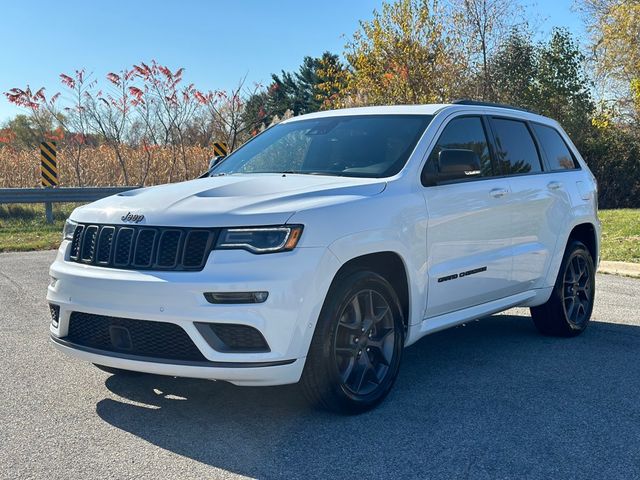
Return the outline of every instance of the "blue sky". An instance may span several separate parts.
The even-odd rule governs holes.
[[[0,93],[16,86],[45,87],[49,95],[61,90],[57,74],[73,72],[77,68],[84,68],[100,79],[110,71],[117,71],[139,62],[155,59],[173,68],[185,67],[185,79],[203,90],[231,88],[246,74],[249,82],[267,83],[271,72],[296,69],[305,55],[319,56],[325,49],[340,54],[346,41],[358,27],[358,20],[371,18],[372,11],[380,7],[382,0],[322,0],[315,2],[300,0],[182,0],[178,2],[138,0],[101,2],[66,0],[61,2],[21,0],[4,3],[2,9],[3,26],[0,30]],[[578,35],[584,32],[579,16],[571,10],[572,0],[537,0],[529,9],[533,22],[543,33],[555,26],[565,26]],[[20,112],[2,97],[0,101],[0,123]]]

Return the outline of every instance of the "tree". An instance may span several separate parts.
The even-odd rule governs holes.
[[[83,69],[76,70],[71,76],[63,73],[59,75],[61,82],[66,88],[66,93],[71,100],[67,106],[59,108],[57,102],[60,97],[60,93],[53,95],[48,102],[44,100],[43,105],[67,133],[65,140],[66,145],[69,150],[76,182],[80,187],[85,184],[85,178],[86,168],[84,164],[84,153],[88,145],[90,130],[90,126],[86,108],[87,94],[95,85],[95,81],[90,79],[91,75],[87,75]]]
[[[579,4],[583,11],[592,39],[592,47],[595,54],[595,58],[600,81],[605,85],[604,90],[609,93],[613,93],[624,111],[635,115],[636,121],[640,120],[640,0],[579,0]]]
[[[266,126],[268,118],[267,116],[266,107],[268,100],[268,93],[264,89],[249,96],[246,101],[244,109],[242,113],[242,122],[250,127],[248,132],[252,135],[256,135],[264,125]]]
[[[568,31],[563,29],[554,29],[548,42],[534,44],[529,35],[514,30],[490,60],[492,67],[497,99],[502,102],[533,110],[541,114],[555,119],[561,123],[575,142],[581,144],[588,135],[594,110],[594,104],[591,94],[591,84],[585,69],[585,58],[576,42]]]
[[[225,141],[231,152],[244,142],[251,131],[257,127],[253,117],[245,114],[246,99],[253,99],[252,108],[255,108],[256,96],[259,85],[255,85],[253,90],[249,91],[245,88],[245,78],[243,78],[233,90],[202,93],[197,91],[196,98],[208,113],[213,128]]]
[[[10,103],[23,108],[28,112],[28,116],[20,115],[16,118],[18,121],[18,127],[24,127],[28,122],[28,128],[33,130],[39,139],[38,142],[47,139],[51,139],[57,120],[48,107],[49,102],[54,104],[59,94],[54,95],[51,100],[47,100],[44,87],[34,91],[27,84],[26,88],[13,88],[8,91],[3,93]],[[28,118],[28,121],[18,120],[18,117],[23,117]]]
[[[296,73],[296,80],[298,87],[299,95],[302,101],[302,109],[300,113],[308,113],[317,111],[327,107],[327,100],[329,100],[342,92],[346,86],[346,79],[348,74],[346,68],[341,61],[338,55],[328,52],[324,52],[322,56],[314,58],[309,56],[305,57],[298,73]]]
[[[538,93],[536,108],[540,113],[555,119],[561,123],[576,143],[581,144],[587,134],[594,109],[594,105],[591,95],[591,84],[585,70],[585,57],[581,51],[578,44],[567,30],[555,28],[552,32],[550,40],[546,44],[542,44],[539,51],[537,79]]]
[[[471,59],[471,65],[476,71],[476,95],[482,99],[495,101],[498,90],[494,88],[491,71],[490,54],[495,51],[509,33],[514,31],[515,27],[524,23],[521,19],[521,8],[518,3],[510,0],[456,0],[453,2],[455,23],[465,38],[466,49]]]
[[[536,82],[538,65],[536,56],[537,50],[529,34],[514,29],[499,47],[495,53],[490,59],[491,68],[493,73],[492,80],[494,88],[495,100],[502,103],[509,104],[531,109],[536,108],[538,93]]]
[[[112,149],[121,168],[125,185],[130,185],[130,180],[123,148],[126,142],[126,137],[130,127],[132,104],[132,97],[129,90],[131,80],[134,74],[133,70],[125,70],[118,73],[109,73],[105,76],[111,85],[112,93],[99,91],[95,96],[90,92],[86,92],[86,108],[87,114],[95,129],[101,134],[103,139]],[[141,184],[145,184],[146,172],[142,176]]]
[[[15,137],[14,140],[20,148],[36,149],[43,139],[38,127],[30,116],[19,114],[7,122],[6,128],[13,133]],[[54,128],[50,117],[47,117],[49,121],[45,131],[51,132]]]
[[[339,56],[325,51],[321,57],[314,57],[306,56],[298,71],[294,73],[282,71],[280,76],[275,74],[271,76],[273,81],[269,87],[267,101],[265,106],[270,118],[276,115],[280,117],[289,110],[295,115],[309,113],[317,111],[328,106],[326,100],[342,92],[345,88],[346,68],[340,60]]]
[[[279,74],[273,74],[271,83],[266,90],[255,91],[246,101],[244,113],[244,120],[252,131],[257,131],[271,124],[276,117],[280,119],[289,114],[299,115],[333,107],[337,105],[342,94],[346,88],[349,72],[340,59],[338,55],[328,52],[324,52],[321,57],[305,57],[297,72],[289,72],[283,71]]]
[[[196,95],[197,90],[192,83],[182,87],[184,68],[180,68],[174,71],[168,67],[153,60],[149,65],[142,62],[138,65],[133,66],[134,76],[141,83],[137,86],[129,86],[129,92],[133,98],[132,105],[137,107],[141,116],[146,124],[148,137],[171,149],[172,157],[169,173],[169,180],[173,181],[178,159],[182,162],[183,171],[182,178],[187,180],[189,169],[189,159],[186,151],[185,132],[195,116],[199,107]]]
[[[321,58],[317,61],[316,68],[317,82],[315,88],[315,96],[318,103],[319,110],[345,106],[342,103],[342,97],[347,90],[352,76],[352,72],[343,63],[337,55],[325,52]]]
[[[352,99],[365,104],[411,104],[441,102],[456,97],[465,74],[467,62],[462,50],[460,37],[452,34],[447,14],[436,0],[400,0],[394,3],[383,3],[381,11],[374,11],[372,21],[360,21],[360,28],[346,47],[346,57],[353,71],[349,88]]]

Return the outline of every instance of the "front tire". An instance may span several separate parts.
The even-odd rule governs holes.
[[[541,333],[549,336],[570,337],[577,336],[585,330],[590,320],[595,296],[595,269],[594,262],[588,249],[582,242],[572,240],[567,247],[551,297],[545,304],[530,309],[534,324]]]
[[[301,380],[302,387],[306,397],[313,405],[333,412],[353,414],[361,413],[372,409],[384,399],[393,385],[398,373],[404,342],[404,326],[402,310],[397,296],[393,288],[382,276],[370,271],[355,271],[338,277],[330,289],[322,309],[314,334]]]

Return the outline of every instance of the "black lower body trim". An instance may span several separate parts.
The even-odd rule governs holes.
[[[59,345],[89,353],[110,357],[144,362],[197,367],[236,368],[245,368],[268,367],[287,365],[294,363],[296,359],[274,361],[254,362],[231,362],[209,361],[192,361],[165,359],[134,355],[97,349],[76,344],[53,335],[50,335],[52,341]]]

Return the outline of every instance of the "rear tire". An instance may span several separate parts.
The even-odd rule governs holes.
[[[595,296],[595,268],[593,259],[588,249],[581,241],[570,241],[565,253],[551,297],[545,304],[530,309],[534,324],[541,333],[549,336],[570,337],[577,336],[585,330],[590,320]]]
[[[341,275],[332,284],[319,317],[304,368],[301,383],[305,396],[314,406],[337,413],[356,414],[370,410],[380,403],[390,391],[397,376],[404,344],[404,326],[402,310],[397,296],[393,288],[383,277],[371,271],[356,271]]]
[[[98,369],[113,375],[126,376],[131,376],[131,377],[144,375],[144,373],[142,372],[128,370],[96,364],[94,363],[93,365],[98,368]]]

